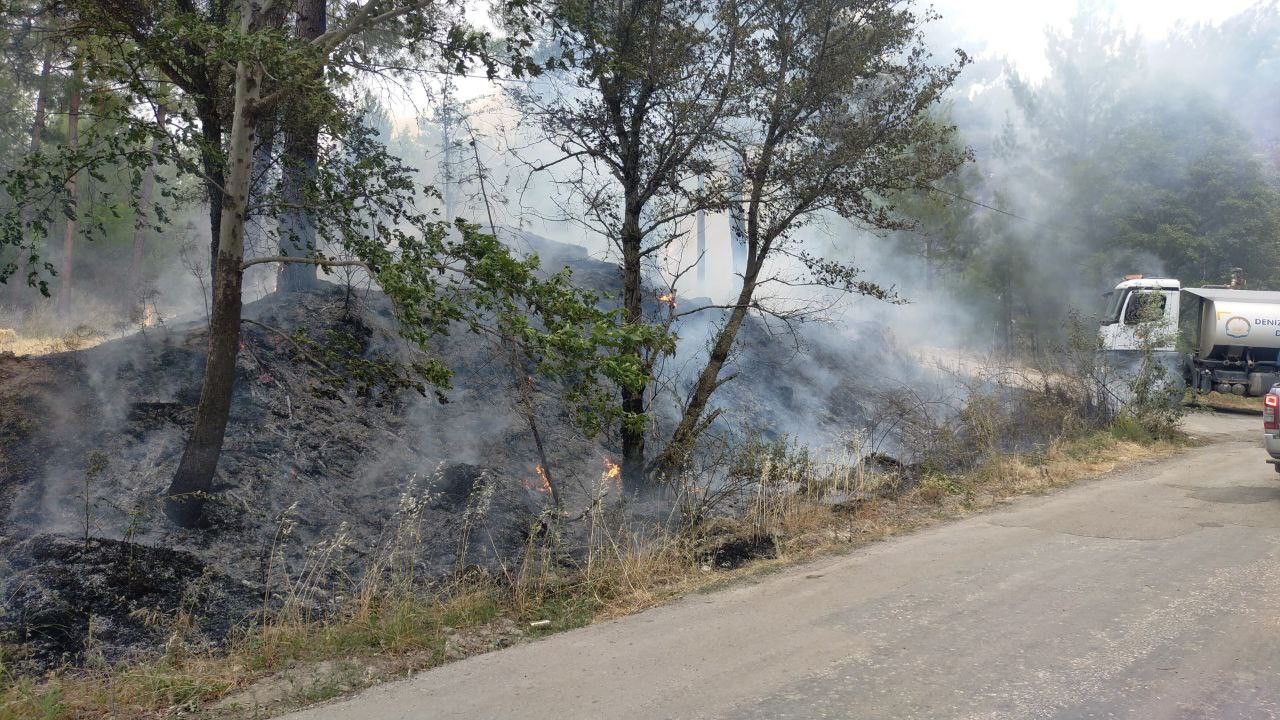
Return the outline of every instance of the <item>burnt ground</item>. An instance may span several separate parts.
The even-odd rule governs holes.
[[[190,552],[102,538],[73,538],[55,535],[40,535],[19,542],[9,551],[9,573],[22,581],[9,588],[7,622],[14,642],[25,647],[35,661],[51,662],[75,661],[101,648],[106,655],[117,655],[122,648],[163,645],[173,631],[173,618],[187,614],[195,614],[206,638],[225,635],[233,619],[247,616],[254,609],[254,598],[225,573]]]
[[[177,465],[199,390],[205,337],[199,324],[153,330],[73,354],[0,360],[0,518],[0,599],[5,600],[0,629],[31,646],[37,663],[78,661],[91,634],[93,647],[109,657],[155,642],[156,613],[171,618],[183,608],[203,633],[215,639],[270,597],[285,591],[325,544],[338,544],[330,569],[335,585],[322,582],[313,595],[323,605],[340,578],[411,537],[423,577],[442,577],[463,564],[498,569],[517,560],[544,504],[539,494],[525,489],[520,430],[510,423],[490,422],[487,440],[479,434],[480,420],[504,418],[503,386],[492,382],[496,368],[477,361],[471,367],[484,397],[470,397],[471,417],[455,417],[446,429],[429,419],[441,412],[436,400],[402,392],[336,390],[300,358],[289,337],[246,323],[231,419],[208,513],[210,528],[190,532],[173,526],[160,513],[158,499]],[[376,324],[383,316],[375,298],[366,298],[356,319],[341,289],[306,296],[260,301],[245,314],[266,326],[314,332],[355,324],[366,336],[366,355],[397,351],[393,338]],[[588,453],[591,443],[566,437],[557,445],[567,452]],[[485,464],[469,464],[485,451]]]
[[[724,570],[738,569],[755,560],[776,557],[778,549],[776,541],[771,535],[758,535],[742,538],[732,538],[722,543],[704,556],[704,562],[714,568]]]
[[[272,296],[247,305],[231,420],[209,511],[210,527],[192,532],[172,526],[159,512],[158,500],[178,462],[199,390],[206,338],[203,321],[175,322],[78,352],[32,357],[0,356],[0,639],[27,643],[34,667],[81,661],[91,652],[111,659],[158,647],[179,614],[193,635],[215,643],[319,562],[327,564],[309,597],[322,608],[350,586],[350,577],[393,552],[408,557],[418,578],[441,578],[470,567],[497,574],[518,564],[546,506],[533,471],[538,460],[524,415],[515,407],[523,372],[513,371],[502,348],[466,332],[441,339],[437,351],[458,374],[445,402],[406,391],[385,393],[333,387],[302,358],[290,335],[301,332],[318,339],[336,328],[357,339],[361,356],[371,358],[408,352],[395,336],[389,307],[376,293],[354,293],[336,286],[310,295]],[[730,383],[716,399],[727,410],[722,427],[750,427],[766,436],[799,435],[808,442],[868,424],[880,378],[866,371],[875,367],[902,379],[919,373],[883,329],[868,324],[799,351],[754,321],[745,328],[735,370],[760,381]],[[538,388],[534,402],[551,463],[572,507],[599,478],[604,458],[613,456],[610,438],[588,440],[572,427],[552,388]],[[605,288],[617,269],[569,246],[540,241],[536,247],[550,270],[570,265],[581,282]],[[724,549],[712,561],[727,567],[770,549],[752,544]],[[701,343],[698,325],[691,325],[683,343]]]

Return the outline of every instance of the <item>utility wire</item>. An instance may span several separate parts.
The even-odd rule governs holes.
[[[1025,222],[1035,225],[1052,229],[1060,229],[1064,226],[1039,221],[1016,214],[958,194],[943,189],[933,185],[927,185],[923,188],[958,200]],[[1066,225],[1066,227],[1083,233],[1084,229],[1074,225]]]

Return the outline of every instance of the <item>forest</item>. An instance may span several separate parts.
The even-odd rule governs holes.
[[[9,102],[0,127],[0,717],[92,717],[108,693],[133,693],[126,717],[201,710],[294,665],[343,655],[402,658],[378,669],[390,675],[647,606],[759,560],[783,562],[880,537],[1088,476],[1082,457],[1146,456],[1185,442],[1150,376],[1118,397],[1094,352],[1102,295],[1130,273],[1222,285],[1240,268],[1250,289],[1280,290],[1280,5],[1267,0],[1218,23],[1182,24],[1157,37],[1130,28],[1101,0],[1081,0],[1067,25],[1045,29],[1046,71],[1032,75],[971,40],[926,2],[891,0],[18,0],[0,6],[0,88]],[[345,692],[372,680],[321,679]],[[144,689],[129,667],[165,682]],[[274,711],[300,704],[293,695],[266,703]]]

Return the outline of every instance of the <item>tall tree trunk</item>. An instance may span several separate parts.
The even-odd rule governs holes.
[[[998,324],[997,351],[1000,356],[1006,358],[1012,355],[1014,342],[1013,323],[1013,307],[1011,267],[1007,257],[1000,266],[1001,277],[1000,308],[997,320]]]
[[[705,365],[700,372],[672,437],[655,463],[656,475],[667,476],[684,465],[698,436],[716,417],[716,412],[703,419],[710,397],[723,383],[720,376],[753,301],[758,279],[772,246],[772,239],[763,237],[760,214],[764,201],[764,185],[756,178],[768,178],[772,167],[773,147],[766,144],[753,171],[756,175],[748,183],[740,161],[735,163],[736,188],[740,189],[746,183],[750,190],[744,214],[743,202],[739,199],[734,204],[738,211],[738,218],[732,241],[735,247],[740,245],[743,258],[741,267],[742,283],[738,297],[728,320],[718,333]]]
[[[126,299],[129,307],[137,307],[145,303],[145,295],[143,289],[142,267],[149,224],[148,214],[151,210],[155,181],[156,171],[158,163],[159,137],[153,139],[150,146],[151,164],[147,167],[142,181],[140,203],[137,212],[129,272],[129,283],[125,291],[134,295]],[[166,120],[167,108],[163,103],[156,106],[156,121],[162,132]]]
[[[78,201],[76,176],[74,172],[68,179],[66,185],[67,200],[71,207],[71,213],[65,224],[62,261],[60,270],[61,282],[58,296],[57,311],[59,317],[65,318],[71,312],[74,269],[74,241],[77,225]],[[73,154],[78,148],[78,130],[81,99],[80,62],[78,58],[73,63],[71,94],[69,99],[68,116],[67,147]]]
[[[273,113],[265,113],[259,119],[255,132],[256,136],[251,173],[251,181],[248,199],[251,213],[254,208],[261,208],[262,200],[269,188],[270,170],[279,125],[277,115]],[[252,254],[266,251],[268,236],[266,232],[265,223],[269,222],[268,214],[259,213],[252,222],[247,222],[245,232],[246,254]],[[279,273],[271,281],[271,292],[277,291],[279,284]]]
[[[201,127],[202,144],[201,161],[209,207],[210,247],[210,273],[212,281],[216,283],[219,246],[223,213],[223,198],[226,179],[226,160],[222,152],[223,132],[223,115],[217,103],[212,97],[206,97],[199,102],[197,109]]]
[[[440,117],[442,134],[443,175],[442,180],[442,190],[444,209],[444,219],[449,222],[453,222],[455,210],[455,197],[453,171],[455,160],[453,154],[454,96],[452,79],[446,76],[442,90],[441,98],[442,112]]]
[[[744,280],[740,293],[727,321],[717,334],[706,364],[700,372],[679,423],[673,433],[671,439],[656,463],[659,475],[665,475],[684,465],[696,439],[715,418],[715,413],[703,419],[710,399],[715,390],[722,384],[720,377],[752,302],[761,264],[755,257],[751,257],[744,274]]]
[[[285,143],[285,159],[282,182],[282,197],[287,206],[280,234],[280,256],[305,257],[315,253],[317,240],[314,213],[307,206],[306,188],[314,182],[317,168],[320,125],[310,110],[304,108],[293,121],[286,118]],[[298,0],[295,31],[300,40],[313,40],[327,31],[326,0]],[[284,263],[280,273],[277,291],[297,292],[311,290],[318,284],[317,265],[304,263]]]
[[[179,466],[166,493],[165,512],[175,522],[188,528],[200,524],[224,441],[234,387],[236,360],[240,338],[245,215],[252,174],[256,111],[261,95],[261,65],[241,60],[236,65],[233,119],[226,159],[229,168],[221,208],[207,358],[200,398],[191,432]],[[241,21],[242,31],[248,33],[252,19],[250,10]]]
[[[621,237],[623,257],[622,273],[624,296],[624,318],[629,323],[639,323],[643,320],[641,255],[643,238],[641,223],[642,206],[628,191]],[[624,421],[621,430],[623,456],[621,466],[624,489],[627,495],[642,494],[650,489],[645,464],[646,429]],[[643,385],[637,388],[622,388],[622,410],[629,415],[638,416],[646,412],[645,396],[647,387]],[[642,348],[637,345],[627,345],[622,352],[642,359]]]
[[[51,70],[52,48],[46,39],[39,84],[30,135],[29,154],[34,155],[40,151],[46,114],[48,95],[48,81]],[[18,248],[17,269],[15,273],[10,279],[10,304],[16,307],[20,304],[24,288],[28,286],[28,271],[27,262],[30,250],[25,243]],[[24,238],[27,231],[26,226],[30,218],[29,213],[24,209],[21,214],[21,233]],[[37,239],[33,237],[30,241],[32,247],[37,243]]]

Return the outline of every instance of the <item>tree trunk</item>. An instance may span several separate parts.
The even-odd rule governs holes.
[[[1007,261],[1002,267],[1002,287],[1000,293],[1000,307],[998,319],[998,344],[997,353],[1002,357],[1007,358],[1012,355],[1014,341],[1013,332],[1013,307],[1011,271]]]
[[[30,154],[35,156],[40,150],[45,120],[48,95],[48,80],[51,70],[52,50],[47,41],[43,58],[39,85],[30,135]],[[24,288],[28,286],[28,272],[27,261],[30,251],[24,244],[18,247],[17,269],[10,280],[10,303],[15,307],[19,305]],[[20,233],[25,237],[27,231],[26,226],[30,216],[25,207],[21,213],[21,224]],[[33,248],[38,239],[31,238],[31,245]]]
[[[223,189],[225,185],[226,162],[222,152],[223,132],[223,117],[216,102],[211,97],[201,101],[198,108],[203,146],[201,159],[209,205],[210,247],[210,273],[212,281],[216,282],[219,246],[223,213]]]
[[[280,233],[280,256],[307,257],[315,254],[317,241],[314,214],[307,206],[306,188],[315,181],[317,167],[320,126],[309,109],[304,108],[294,120],[286,119],[285,144],[285,159],[282,182],[282,197],[287,206]],[[326,0],[298,0],[295,31],[299,39],[310,41],[320,36],[327,30]],[[312,290],[318,283],[318,265],[307,263],[283,263],[276,290],[286,292],[298,292]]]
[[[58,296],[57,313],[59,317],[64,318],[71,312],[74,268],[74,239],[77,225],[78,201],[76,175],[74,172],[68,179],[66,185],[67,198],[71,208],[71,214],[66,220],[64,235],[62,262],[60,270],[61,282]],[[69,98],[68,115],[67,148],[73,153],[78,149],[78,136],[79,114],[81,102],[80,64],[78,58],[73,64],[71,93]]]
[[[256,138],[251,169],[251,181],[248,198],[248,215],[258,211],[252,222],[246,222],[245,236],[246,254],[271,254],[267,250],[269,237],[265,226],[270,220],[269,213],[262,212],[263,199],[269,188],[270,171],[279,125],[277,116],[275,112],[263,114],[258,121],[255,131]],[[278,271],[274,278],[267,278],[270,282],[270,292],[278,291],[280,278]],[[277,217],[277,231],[283,226]]]
[[[229,169],[221,208],[207,358],[200,399],[186,448],[165,498],[165,513],[175,522],[185,527],[194,527],[200,524],[204,515],[204,504],[212,488],[212,482],[223,444],[234,387],[237,354],[240,337],[245,214],[252,173],[256,106],[261,96],[261,65],[242,60],[237,63],[233,119],[226,157]],[[241,29],[247,32],[252,17],[244,17]]]
[[[643,239],[640,218],[642,207],[638,201],[628,197],[625,204],[625,216],[620,239],[623,253],[622,275],[624,295],[624,316],[628,323],[639,323],[643,320],[641,252]],[[645,454],[646,434],[645,429],[624,420],[621,430],[623,456],[621,466],[624,489],[628,496],[646,493],[650,488],[645,466]],[[622,410],[629,415],[642,415],[647,410],[645,401],[646,385],[635,388],[622,388]],[[641,359],[643,349],[637,345],[630,345],[622,349],[624,353]]]
[[[655,463],[656,475],[667,476],[684,465],[696,439],[716,415],[703,419],[711,396],[722,383],[720,376],[753,301],[759,275],[772,248],[772,240],[762,238],[760,211],[764,203],[763,186],[756,178],[767,178],[772,165],[773,147],[766,144],[754,171],[757,175],[748,183],[739,161],[734,163],[736,188],[749,184],[750,192],[746,199],[745,218],[742,201],[733,202],[739,214],[732,241],[736,248],[740,244],[743,257],[741,268],[742,284],[739,295],[728,320],[717,335],[706,364],[700,372],[680,420],[667,446]]]
[[[442,91],[441,101],[442,109],[441,119],[443,168],[442,179],[442,197],[444,208],[444,219],[448,222],[454,221],[455,201],[453,170],[454,166],[453,145],[454,104],[453,86],[451,78],[446,76]]]
[[[684,465],[696,439],[709,422],[703,419],[710,397],[721,383],[720,375],[729,356],[752,302],[761,263],[753,256],[748,263],[739,296],[728,320],[717,335],[706,364],[700,372],[679,423],[656,465],[660,475],[667,475]]]
[[[126,299],[129,307],[137,307],[146,302],[143,288],[142,266],[149,223],[148,214],[151,210],[158,160],[159,141],[158,137],[152,140],[150,147],[152,160],[143,177],[140,192],[140,202],[137,212],[129,273],[129,283],[125,291],[134,295]],[[156,106],[156,123],[163,130],[168,110],[163,103]]]

